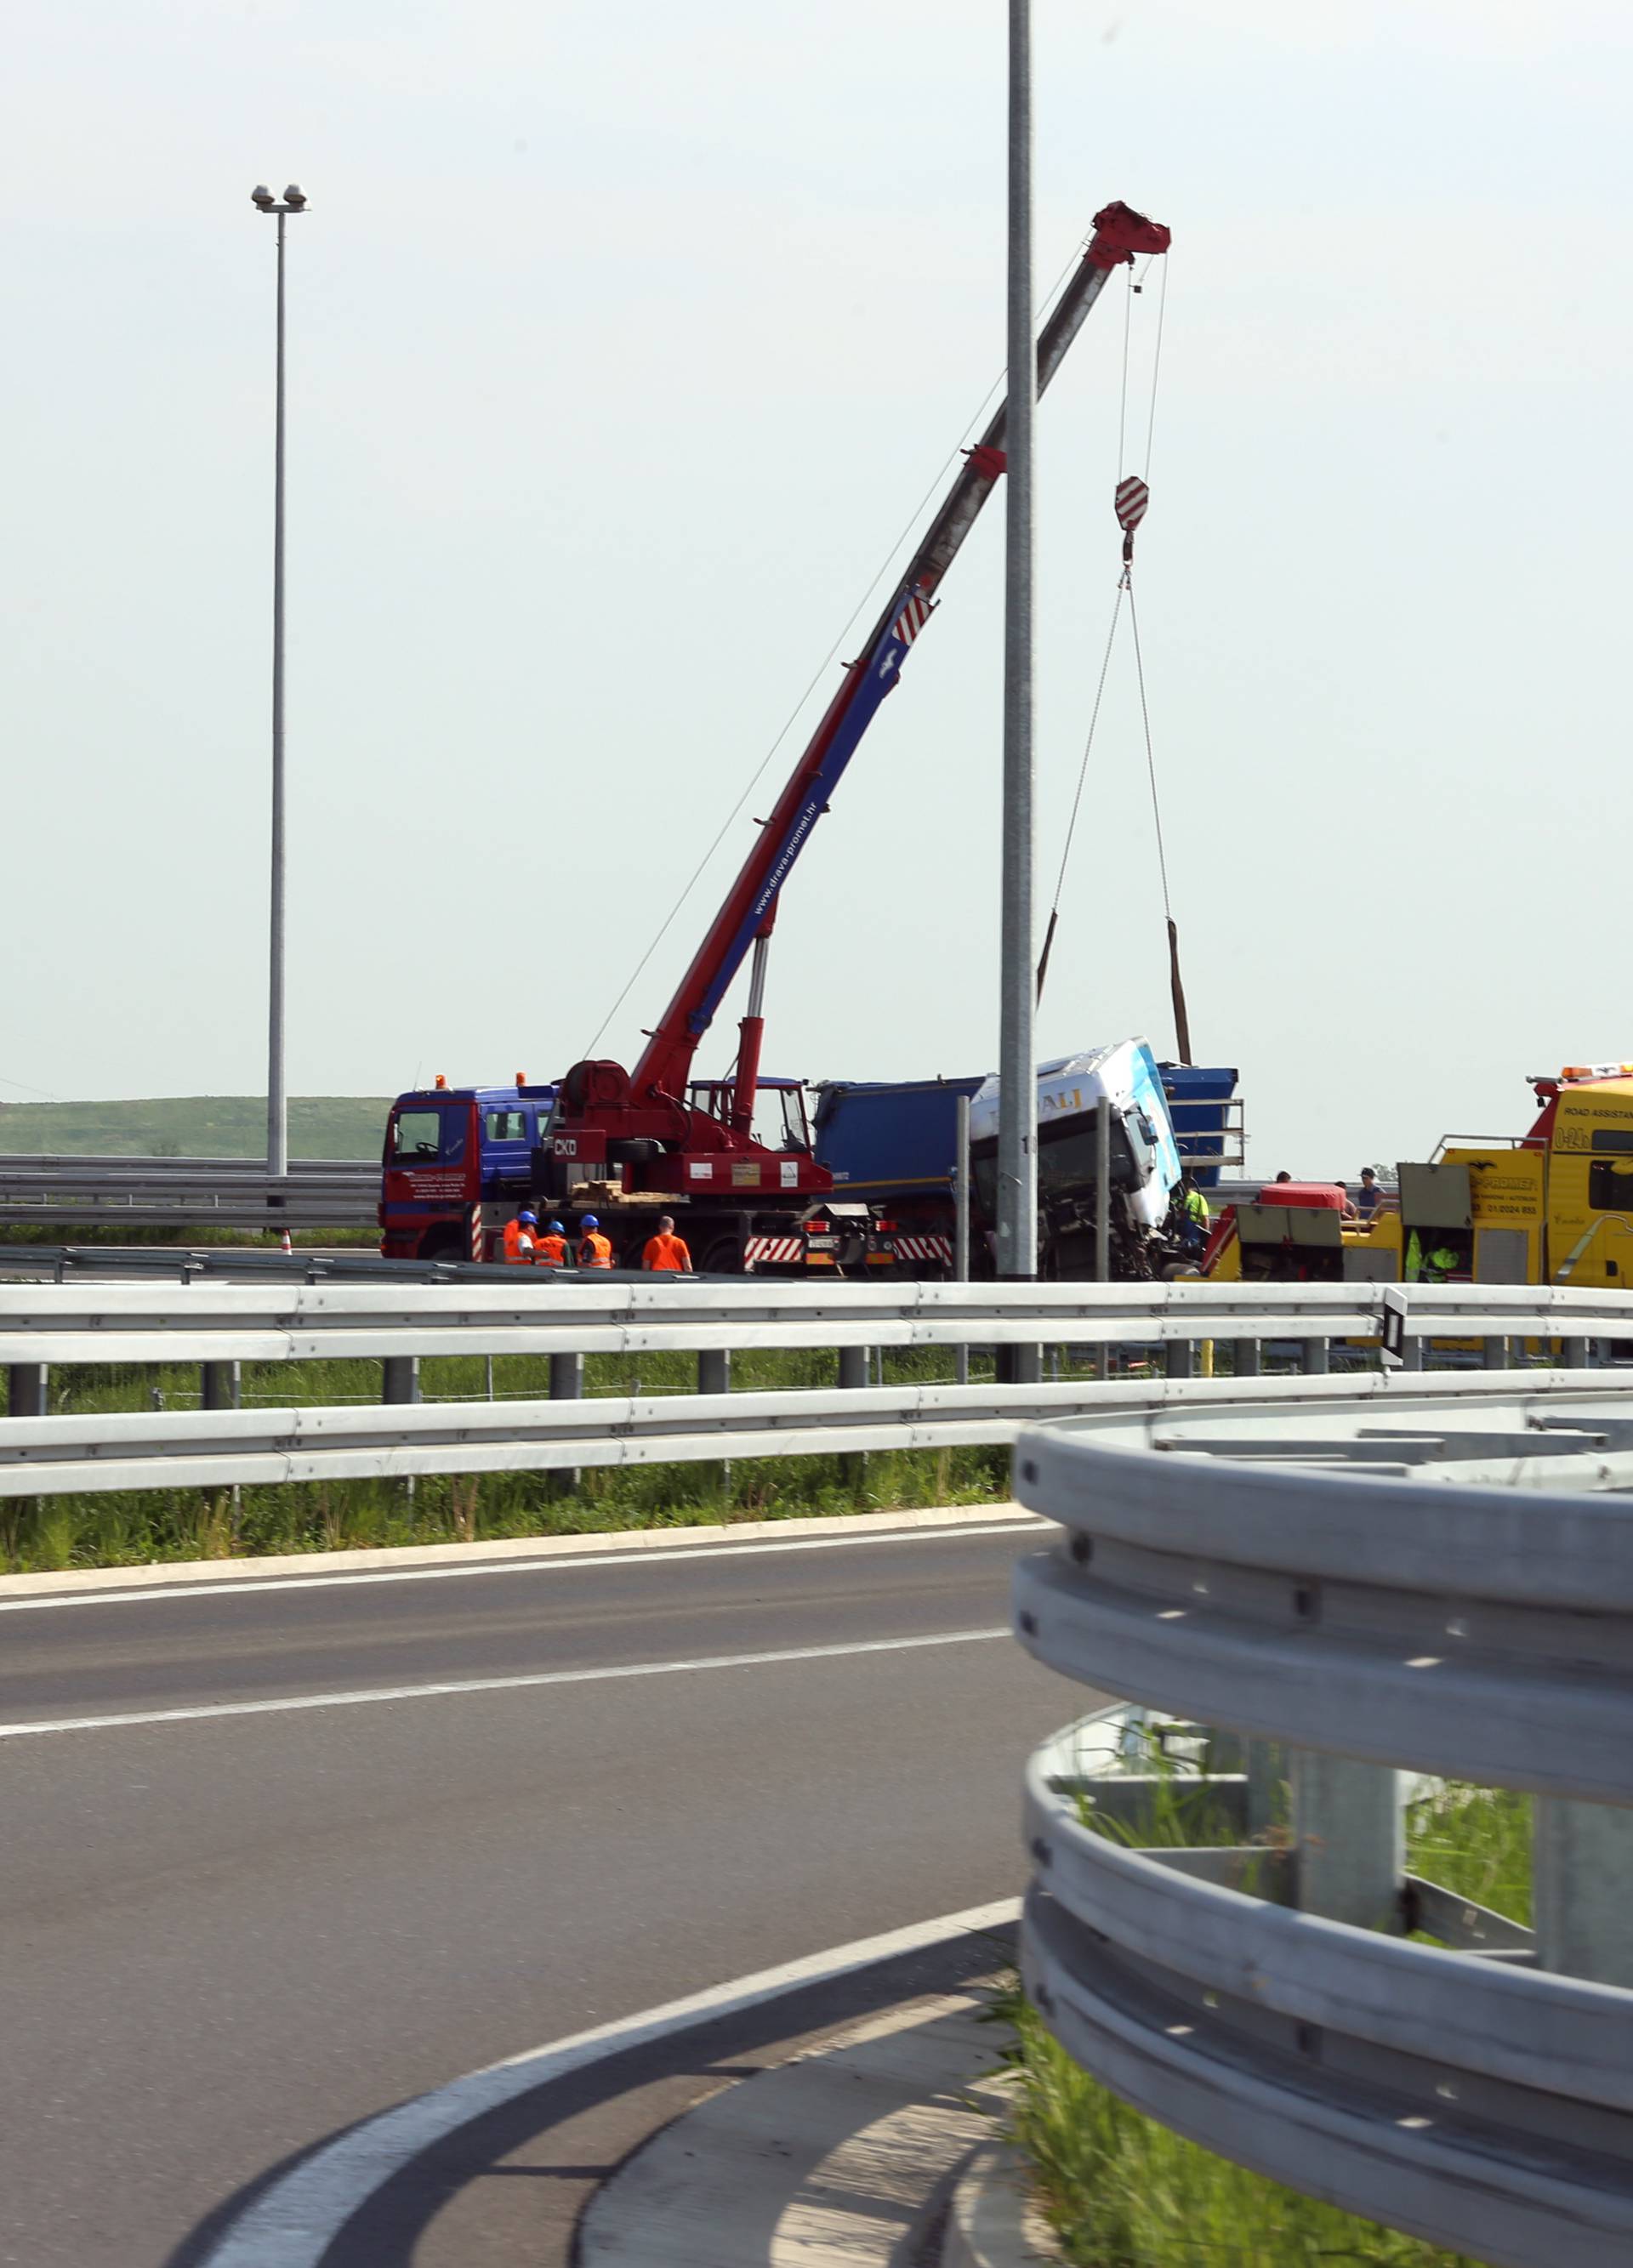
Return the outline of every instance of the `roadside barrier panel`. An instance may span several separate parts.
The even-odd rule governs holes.
[[[1608,1373],[1504,1374],[1452,1379],[1398,1373],[1378,1396],[1328,1398],[1110,1414],[1023,1432],[1015,1447],[1017,1498],[1061,1527],[1058,1546],[1017,1564],[1014,1613],[1020,1642],[1054,1669],[1179,1720],[1193,1752],[1211,1726],[1223,1808],[1242,1839],[1224,1849],[1133,1849],[1087,1823],[1097,1807],[1131,1811],[1127,1794],[1068,1731],[1033,1756],[1025,1779],[1026,1831],[1034,1867],[1023,1938],[1026,1981],[1047,2022],[1078,2062],[1139,2108],[1221,2154],[1349,2209],[1510,2268],[1595,2268],[1633,2253],[1633,1385]],[[1406,1871],[1401,1859],[1402,1771],[1533,1792],[1536,1933]],[[1266,1765],[1291,1792],[1284,1826],[1263,1828]]]

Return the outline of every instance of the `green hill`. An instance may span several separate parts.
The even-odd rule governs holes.
[[[0,1104],[0,1156],[25,1154],[172,1155],[260,1159],[265,1156],[266,1105],[263,1097],[201,1097]],[[289,1147],[292,1157],[353,1160],[376,1160],[381,1153],[388,1097],[292,1097],[288,1106]]]

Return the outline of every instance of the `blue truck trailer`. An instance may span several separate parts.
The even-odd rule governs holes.
[[[1040,1273],[1068,1281],[1092,1278],[1097,1207],[1095,1114],[1102,1096],[1112,1103],[1112,1237],[1113,1273],[1125,1278],[1149,1277],[1184,1256],[1171,1204],[1186,1162],[1193,1160],[1199,1183],[1231,1159],[1226,1131],[1235,1112],[1235,1071],[1158,1065],[1146,1042],[1136,1038],[1046,1063],[1038,1072]],[[833,1197],[822,1219],[807,1224],[807,1266],[935,1278],[952,1272],[957,1099],[969,1098],[972,1120],[972,1273],[992,1273],[991,1242],[996,1222],[996,1079],[977,1076],[906,1082],[831,1082],[820,1088],[815,1130],[816,1157],[834,1176]],[[1172,1072],[1186,1131],[1178,1130],[1168,1084]]]

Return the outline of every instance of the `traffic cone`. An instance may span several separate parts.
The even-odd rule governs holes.
[[[281,1233],[281,1249],[284,1255],[292,1256],[292,1244],[290,1232],[286,1227]]]

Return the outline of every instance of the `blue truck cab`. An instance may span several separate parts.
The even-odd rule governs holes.
[[[385,1137],[378,1219],[384,1256],[467,1261],[495,1259],[505,1223],[528,1200],[536,1182],[535,1153],[543,1143],[557,1091],[553,1085],[528,1085],[520,1078],[513,1086],[450,1087],[440,1078],[432,1087],[401,1094],[391,1105]]]

